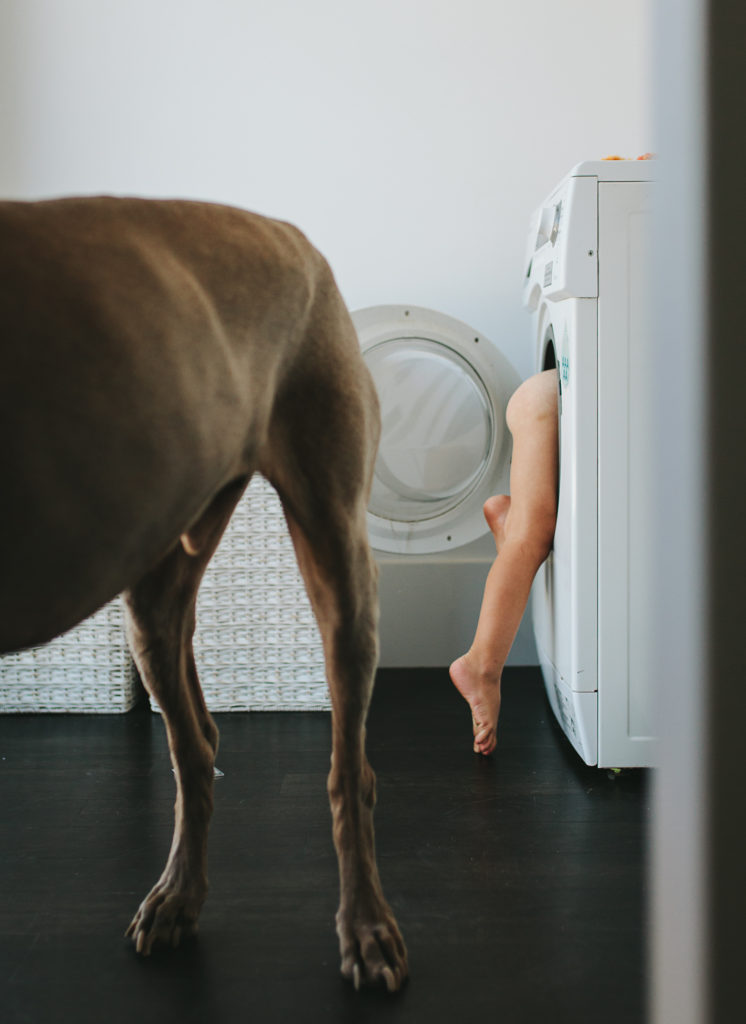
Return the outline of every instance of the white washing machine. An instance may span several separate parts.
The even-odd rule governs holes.
[[[532,317],[536,370],[558,367],[560,423],[560,468],[558,518],[553,550],[535,580],[532,595],[534,632],[547,694],[556,718],[586,764],[619,768],[651,765],[654,759],[653,686],[644,669],[643,651],[649,622],[643,585],[648,536],[644,512],[645,479],[636,456],[650,437],[643,415],[649,404],[638,400],[649,382],[645,369],[650,336],[648,274],[654,165],[647,161],[600,161],[579,164],[565,177],[533,215],[529,233],[524,298]]]
[[[369,534],[379,568],[381,666],[386,667],[446,666],[469,647],[474,634],[486,577],[495,555],[494,542],[483,518],[482,506],[488,495],[508,491],[511,442],[504,415],[508,399],[520,382],[515,369],[489,339],[462,322],[438,312],[416,306],[390,305],[365,308],[352,313],[365,360],[374,377],[381,403],[382,433],[368,513]]]

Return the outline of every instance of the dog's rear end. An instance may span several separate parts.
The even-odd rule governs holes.
[[[3,568],[0,590],[0,651],[49,640],[125,590],[130,645],[143,681],[163,709],[177,783],[174,842],[162,877],[140,906],[129,930],[140,953],[193,931],[207,890],[206,851],[217,730],[203,702],[192,651],[196,597],[201,577],[253,472],[258,469],[277,487],[323,638],[333,710],[333,749],[329,788],[342,887],[338,927],[343,973],[357,983],[381,980],[393,991],[406,977],[406,951],[378,881],[373,842],[374,777],[364,753],[364,725],[377,658],[375,569],[366,537],[365,510],[378,436],[378,404],[348,316],[326,263],[295,228],[230,208],[210,204],[101,198],[0,205],[0,313],[4,323],[0,410],[3,499],[0,511]]]

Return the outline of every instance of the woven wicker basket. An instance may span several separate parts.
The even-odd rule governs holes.
[[[321,638],[298,567],[279,499],[273,488],[257,474],[235,511],[221,543],[206,572],[198,596],[194,653],[205,698],[210,711],[259,710],[327,710],[330,706]]]
[[[279,500],[269,483],[256,475],[236,510],[200,587],[194,650],[205,699],[211,711],[273,710],[326,710],[330,707],[320,636],[297,565]],[[0,658],[0,712],[11,711],[127,711],[135,701],[140,687],[126,647],[121,599],[116,600],[78,627],[46,646]]]
[[[0,658],[0,713],[78,712],[105,713],[128,711],[136,702],[142,690],[127,648],[123,626],[124,612],[121,598],[117,598],[74,629],[45,645]]]

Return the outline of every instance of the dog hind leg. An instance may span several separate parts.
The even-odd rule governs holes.
[[[375,860],[373,813],[375,802],[375,778],[364,749],[365,724],[377,658],[375,569],[360,524],[320,522],[315,529],[301,523],[287,510],[288,523],[301,567],[322,633],[332,705],[332,756],[328,787],[333,823],[333,836],[339,864],[340,903],[336,918],[342,962],[341,973],[356,985],[383,981],[390,992],[399,989],[407,975],[407,953],[393,914],[384,897]]]
[[[161,706],[176,780],[175,828],[170,854],[160,879],[142,902],[127,932],[138,952],[148,955],[155,941],[177,946],[181,937],[196,932],[198,916],[207,892],[207,834],[211,815],[214,760],[218,743],[218,731],[205,705],[196,670],[192,648],[197,591],[204,572],[246,484],[245,479],[220,491],[197,525],[199,549],[192,557],[179,542],[159,565],[125,593],[128,642],[145,687]]]
[[[279,490],[300,567],[322,635],[332,706],[332,761],[328,784],[340,878],[340,904],[336,919],[344,975],[356,984],[384,982],[390,992],[399,989],[408,975],[406,950],[393,914],[384,897],[375,860],[373,817],[376,779],[365,754],[365,724],[378,656],[377,621],[377,570],[368,544],[365,509],[378,429],[372,402],[356,406],[355,389],[343,387],[332,394],[312,380],[307,383],[304,410],[313,420],[324,419],[331,433],[326,444],[315,429],[300,428],[275,466],[264,471]],[[281,472],[288,464],[297,468],[290,474]],[[369,429],[359,429],[367,414]],[[321,404],[314,411],[312,395]],[[335,414],[335,406],[341,406],[342,415]]]

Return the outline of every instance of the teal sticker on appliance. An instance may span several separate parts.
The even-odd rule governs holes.
[[[565,324],[564,327],[562,339],[562,351],[560,363],[560,368],[561,378],[564,385],[569,384],[569,358],[567,354],[569,347],[569,340],[567,324]]]

